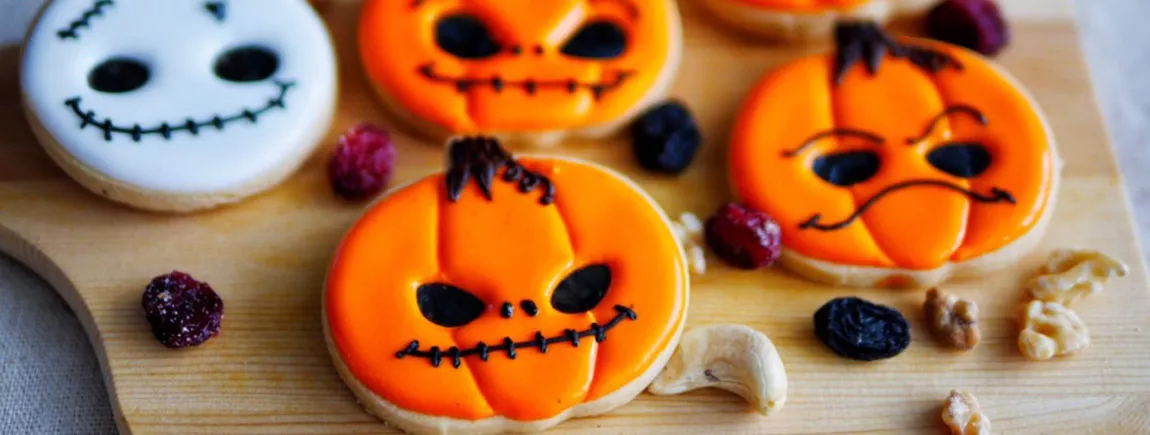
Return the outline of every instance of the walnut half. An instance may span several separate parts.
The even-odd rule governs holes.
[[[970,350],[976,347],[980,341],[981,335],[978,325],[979,310],[974,302],[934,289],[928,292],[924,307],[930,327],[936,337],[944,342],[950,347],[961,350]]]
[[[1129,270],[1128,266],[1119,260],[1097,251],[1076,249],[1058,249],[1051,253],[1040,273],[1025,285],[1033,298],[1047,302],[1056,302],[1068,307],[1074,301],[1088,295],[1101,292],[1105,283],[1111,278],[1127,276]]]
[[[952,435],[990,435],[990,421],[981,411],[980,405],[975,397],[968,393],[957,390],[952,390],[943,407],[942,418],[950,430]]]
[[[1088,347],[1090,343],[1088,328],[1075,312],[1058,303],[1037,301],[1028,302],[1022,316],[1023,328],[1018,339],[1020,349],[1024,355],[1033,360],[1046,360],[1051,358],[1075,353]]]

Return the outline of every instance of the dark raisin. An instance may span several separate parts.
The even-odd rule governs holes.
[[[842,357],[863,361],[872,361],[894,357],[902,352],[909,346],[911,339],[909,324],[896,309],[872,303],[856,297],[835,298],[821,307],[814,315],[814,325],[816,336],[829,348]]]
[[[154,278],[147,286],[144,292],[142,304],[148,321],[151,325],[154,336],[162,344],[170,348],[183,348],[202,344],[219,333],[224,307],[222,300],[207,283],[197,281],[187,274],[179,272],[172,273]]]
[[[928,33],[933,38],[968,48],[986,55],[995,55],[1010,42],[1010,34],[1008,25],[996,3],[991,0],[947,0],[935,7],[928,15]]]
[[[634,151],[641,166],[652,171],[674,174],[680,173],[690,165],[701,143],[701,135],[695,120],[690,112],[680,102],[670,101],[656,107],[643,114],[633,126],[631,132]]]

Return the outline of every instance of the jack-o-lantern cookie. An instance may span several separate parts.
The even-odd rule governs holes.
[[[1052,134],[1039,108],[1015,79],[980,55],[952,45],[924,40],[894,40],[871,23],[848,23],[836,29],[837,52],[798,59],[769,74],[750,92],[733,131],[729,164],[735,192],[746,203],[773,216],[782,228],[784,249],[781,262],[789,268],[816,280],[855,286],[929,286],[957,273],[975,273],[1005,266],[1030,250],[1041,238],[1053,210],[1061,166]]]
[[[701,0],[700,4],[706,7],[718,18],[745,33],[769,40],[795,42],[828,38],[832,33],[836,21],[846,18],[871,20],[882,23],[897,14],[918,12],[938,0]]]
[[[666,95],[678,66],[681,53],[681,26],[676,3],[671,0],[367,0],[359,24],[359,52],[368,77],[386,104],[417,128],[436,137],[481,133],[534,144],[552,144],[569,133],[593,137],[613,132]]]
[[[594,164],[558,158],[513,158],[492,139],[472,138],[451,142],[447,172],[423,178],[380,199],[348,232],[337,251],[327,277],[324,302],[325,328],[329,349],[342,378],[371,413],[407,431],[417,433],[486,433],[542,430],[569,418],[602,414],[635,398],[667,363],[681,333],[688,304],[688,278],[685,256],[666,216],[644,192],[617,173]]]
[[[276,1],[273,14],[268,3],[239,0],[204,1],[104,0],[54,0],[44,9],[26,41],[21,75],[25,110],[36,136],[53,160],[82,185],[100,195],[142,209],[181,212],[203,209],[240,200],[275,186],[301,165],[325,136],[335,107],[336,67],[334,51],[325,26],[305,0]]]

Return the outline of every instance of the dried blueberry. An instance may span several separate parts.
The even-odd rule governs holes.
[[[674,174],[682,172],[690,165],[700,145],[701,137],[698,127],[691,113],[679,102],[669,101],[645,112],[633,126],[631,131],[634,151],[641,166],[652,171]]]
[[[816,336],[829,348],[842,357],[863,361],[871,361],[895,357],[909,346],[911,340],[909,324],[896,309],[872,303],[856,297],[835,298],[821,307],[814,315],[814,324]]]
[[[927,20],[928,33],[933,38],[968,48],[986,55],[995,55],[1010,42],[1009,28],[997,4],[991,0],[946,0],[934,8],[929,14]]]
[[[187,274],[175,271],[169,274],[156,277],[147,286],[144,292],[142,304],[148,321],[151,325],[154,336],[162,344],[170,348],[184,348],[201,344],[219,333],[224,307],[222,300],[207,283],[197,281]]]

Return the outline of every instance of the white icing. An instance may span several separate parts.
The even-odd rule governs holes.
[[[22,71],[22,86],[28,110],[61,147],[82,164],[110,178],[144,189],[181,194],[211,193],[231,190],[283,165],[292,164],[323,135],[334,109],[336,86],[336,59],[326,27],[305,0],[112,0],[84,25],[76,26],[75,37],[62,37],[58,34],[97,5],[97,0],[56,0],[44,10],[26,42]],[[200,127],[198,135],[175,130],[167,140],[159,133],[142,135],[137,143],[129,133],[115,133],[109,142],[99,124],[81,128],[82,120],[66,102],[79,96],[83,111],[93,111],[98,124],[109,118],[118,127],[158,128],[165,122],[176,128],[189,118],[208,123],[216,114],[224,118],[264,108],[281,93],[276,81],[295,83],[285,94],[283,107],[270,107],[254,123],[245,118],[227,123],[221,131],[212,126]],[[215,59],[231,48],[251,45],[268,48],[278,55],[279,67],[271,77],[257,82],[233,83],[215,76]],[[102,93],[89,87],[88,74],[99,64],[115,56],[141,60],[150,68],[150,78],[143,87],[126,93]],[[225,17],[220,21],[206,8],[209,3],[224,4]]]

